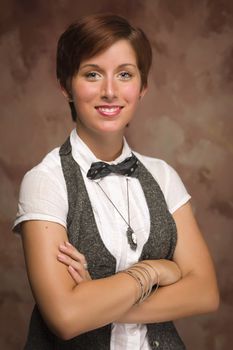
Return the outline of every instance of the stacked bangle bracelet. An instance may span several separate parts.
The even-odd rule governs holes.
[[[157,280],[156,287],[154,292],[156,292],[159,286],[159,273],[157,269],[152,266],[148,263],[143,261],[142,263],[142,261],[125,270],[120,272],[127,274],[133,278],[137,282],[139,291],[138,296],[136,303],[136,304],[140,304],[141,303],[148,298],[151,293],[152,290],[154,285],[154,281],[151,275],[150,269],[156,274]],[[144,264],[144,266],[141,265]]]

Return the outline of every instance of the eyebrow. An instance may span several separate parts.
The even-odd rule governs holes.
[[[102,68],[98,65],[96,64],[84,64],[86,65],[80,66],[80,69],[83,69],[89,67],[101,69]],[[131,66],[135,68],[138,67],[134,64],[130,63],[125,63],[120,65],[116,68],[123,68],[127,66]]]

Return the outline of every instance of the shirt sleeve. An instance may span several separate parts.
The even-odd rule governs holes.
[[[21,224],[23,221],[34,220],[42,220],[56,222],[66,227],[66,220],[68,209],[67,197],[66,190],[52,174],[48,172],[34,169],[33,169],[25,175],[21,184],[19,196],[18,209],[15,221],[13,227],[13,231],[19,233],[21,229]]]
[[[172,214],[179,208],[183,205],[190,200],[191,196],[190,195],[187,191],[179,175],[178,174],[171,166],[164,162],[166,176],[165,177],[164,195],[170,212]]]

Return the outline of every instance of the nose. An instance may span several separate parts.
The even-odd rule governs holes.
[[[110,101],[115,100],[113,99],[117,98],[117,82],[113,80],[115,79],[112,77],[105,77],[105,78],[102,83],[101,98],[105,100]]]

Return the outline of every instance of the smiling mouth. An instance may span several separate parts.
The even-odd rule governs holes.
[[[118,115],[121,111],[123,107],[121,106],[99,106],[95,107],[96,109],[101,115],[106,116],[114,116]]]

